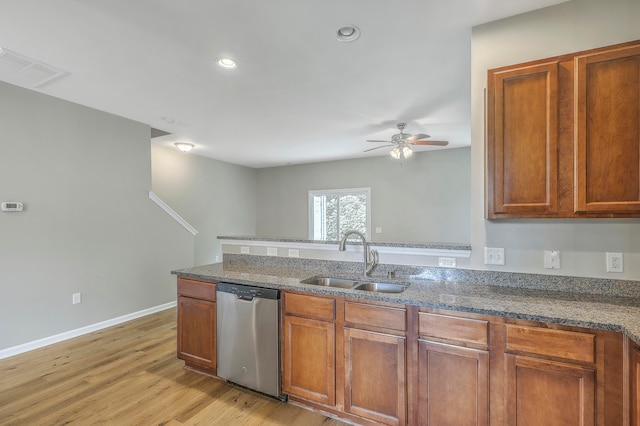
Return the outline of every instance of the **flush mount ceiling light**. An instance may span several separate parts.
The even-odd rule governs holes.
[[[233,59],[225,57],[221,57],[216,60],[217,65],[222,68],[227,69],[235,69],[237,68],[237,64]]]
[[[183,152],[187,152],[191,150],[194,146],[194,144],[183,142],[179,142],[175,143],[175,145],[179,150]]]
[[[337,39],[342,42],[352,42],[358,39],[360,35],[360,31],[358,27],[354,25],[345,25],[347,26],[340,27],[337,31]]]

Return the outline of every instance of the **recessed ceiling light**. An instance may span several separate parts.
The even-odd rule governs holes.
[[[342,42],[352,42],[359,38],[360,34],[360,31],[358,27],[354,25],[345,25],[347,26],[340,27],[337,31],[337,39]]]
[[[237,65],[235,61],[229,58],[221,57],[216,60],[217,65],[225,69],[236,69]]]
[[[183,152],[187,152],[191,150],[194,146],[194,144],[183,142],[179,142],[175,143],[175,145],[179,150]]]

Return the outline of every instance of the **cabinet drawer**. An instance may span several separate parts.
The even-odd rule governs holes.
[[[403,308],[397,308],[364,304],[348,302],[345,305],[345,322],[356,324],[378,327],[400,331],[406,331],[406,310]]]
[[[585,333],[541,328],[512,325],[507,325],[506,330],[507,338],[506,347],[508,351],[517,351],[540,355],[544,355],[578,361],[591,362],[595,362],[595,335]]]
[[[206,282],[187,279],[182,278],[178,278],[178,284],[177,289],[178,295],[192,297],[198,299],[214,301],[216,300],[216,287],[215,283]]]
[[[321,320],[330,321],[335,321],[335,300],[331,298],[320,297],[316,296],[298,294],[285,292],[283,296],[284,302],[284,313],[286,314]]]
[[[484,345],[488,345],[488,321],[425,313],[420,312],[419,315],[419,336],[432,337],[469,343]]]

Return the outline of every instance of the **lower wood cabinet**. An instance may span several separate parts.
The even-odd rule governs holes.
[[[400,425],[406,424],[407,401],[406,396],[405,337],[349,328],[344,328],[345,411],[383,424]]]
[[[444,426],[531,425],[576,426],[640,425],[640,348],[620,333],[564,326],[492,316],[374,302],[292,291],[282,291],[282,388],[292,401],[339,416],[356,424],[371,425],[378,424]],[[216,315],[215,284],[178,278],[178,356],[188,368],[216,376]]]
[[[631,424],[634,426],[640,426],[640,346],[634,345],[631,342],[631,347],[629,357],[629,370],[631,391],[630,394],[630,410]]]
[[[519,425],[533,425],[552,424],[560,426],[570,425],[591,426],[596,424],[596,371],[598,367],[596,345],[603,346],[595,334],[576,330],[563,330],[508,323],[505,327],[506,341],[505,369],[506,375],[506,415],[508,424]],[[604,364],[600,361],[601,371]]]
[[[283,391],[291,396],[297,396],[312,401],[329,405],[335,405],[335,366],[336,362],[335,345],[335,325],[330,322],[285,315],[283,321]]]
[[[185,361],[189,367],[203,367],[203,372],[216,375],[216,305],[214,301],[197,299],[190,297],[178,296],[178,313],[177,324],[178,352],[177,357]]]
[[[418,393],[418,416],[420,425],[437,426],[441,425],[478,426],[487,426],[489,422],[489,351],[456,346],[448,344],[419,340]]]
[[[489,339],[489,322],[483,319],[467,318],[447,313],[419,312],[418,317],[418,386],[417,390],[418,424],[428,426],[450,425],[471,426],[487,426],[489,422],[489,374],[490,370]]]
[[[404,306],[356,301],[339,297],[284,291],[283,296],[283,390],[293,401],[336,414],[356,424],[378,424],[407,425],[407,365],[406,310]]]
[[[520,426],[529,425],[542,425],[567,426],[571,425],[590,426],[595,425],[595,395],[596,371],[580,366],[509,354],[506,357],[506,400],[507,424]]]
[[[336,406],[336,323],[336,298],[290,292],[283,292],[282,300],[284,313],[282,325],[283,391],[290,396],[329,406]]]

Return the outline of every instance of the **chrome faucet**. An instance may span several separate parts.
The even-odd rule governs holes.
[[[364,235],[358,231],[354,230],[347,230],[339,244],[339,251],[346,251],[346,245],[347,239],[350,235],[354,234],[361,238],[363,246],[364,258],[363,273],[366,277],[370,272],[376,265],[378,261],[378,252],[375,250],[369,250],[368,244]]]

